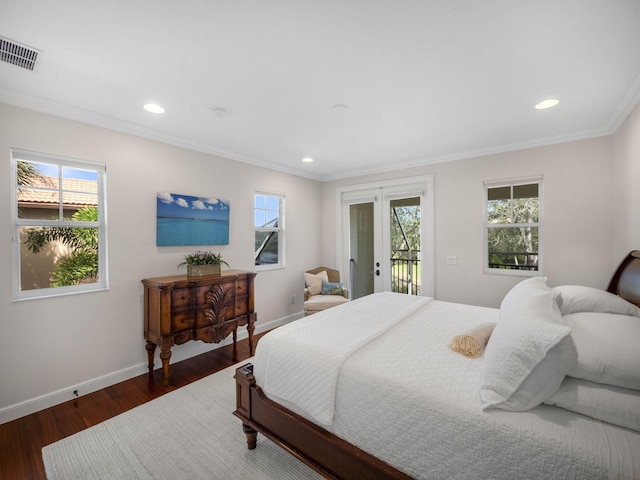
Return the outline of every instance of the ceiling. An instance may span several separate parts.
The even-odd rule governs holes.
[[[3,0],[0,36],[41,51],[34,72],[0,61],[0,101],[318,180],[326,180],[611,134],[640,101],[640,2],[636,0],[315,0],[181,0],[114,0],[106,2],[79,0]],[[549,97],[560,99],[558,107],[536,111],[533,105]],[[167,110],[163,115],[147,113],[141,105],[155,101]],[[303,157],[314,157],[314,163],[301,163]],[[225,108],[227,115],[218,115],[214,108]]]

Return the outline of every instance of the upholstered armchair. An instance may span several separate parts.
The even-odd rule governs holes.
[[[349,301],[348,289],[343,286],[340,282],[340,273],[336,270],[324,267],[319,267],[305,272],[304,307],[304,312],[306,316]]]

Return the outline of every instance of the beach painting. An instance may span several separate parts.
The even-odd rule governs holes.
[[[208,245],[229,245],[229,229],[230,207],[229,202],[213,197],[203,197],[169,193],[157,193],[157,246]]]

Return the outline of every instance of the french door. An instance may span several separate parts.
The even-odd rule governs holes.
[[[343,278],[347,282],[352,300],[375,292],[392,291],[416,295],[433,296],[433,177],[429,176],[376,184],[360,185],[340,188],[337,193],[339,203],[338,256]]]

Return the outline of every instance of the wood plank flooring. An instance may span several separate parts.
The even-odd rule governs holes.
[[[101,422],[243,360],[250,358],[247,339],[238,341],[235,352],[231,344],[171,365],[170,372],[170,386],[163,387],[161,369],[155,370],[152,382],[147,374],[119,383],[101,390],[7,423],[0,425],[0,480],[42,480],[46,479],[41,453],[43,447]]]

